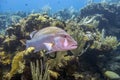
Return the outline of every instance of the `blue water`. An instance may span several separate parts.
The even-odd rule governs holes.
[[[20,11],[24,11],[28,12],[34,10],[36,11],[39,10],[45,6],[50,6],[53,12],[55,12],[65,8],[70,8],[71,6],[78,10],[79,9],[83,7],[87,4],[87,0],[0,0],[0,12],[4,12],[9,11],[13,12]],[[99,2],[102,0],[94,0],[94,2]]]

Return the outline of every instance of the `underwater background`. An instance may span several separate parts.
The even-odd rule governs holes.
[[[34,10],[34,11],[38,11],[39,10],[45,6],[49,6],[53,12],[55,12],[61,10],[65,8],[68,8],[73,7],[78,10],[86,5],[88,1],[86,0],[74,0],[76,1],[70,0],[63,0],[65,1],[59,0],[53,0],[55,1],[47,0],[33,0],[35,1],[31,0],[24,0],[18,1],[14,0],[8,1],[10,0],[1,0],[0,7],[1,5],[0,10],[0,11],[4,12],[5,11],[9,11],[13,12],[20,11],[30,12]],[[99,2],[102,0],[94,0],[94,2]]]
[[[0,0],[0,80],[120,80],[120,0]],[[59,51],[47,54],[47,50],[43,49],[35,53],[35,47],[30,47],[26,48],[26,41],[32,39],[31,34],[36,30],[41,30],[51,26],[57,27],[67,32],[71,37],[77,41],[77,48],[73,50]],[[52,31],[51,29],[47,31]]]

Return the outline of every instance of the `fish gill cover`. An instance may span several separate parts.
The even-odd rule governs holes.
[[[120,41],[120,4],[120,0],[63,0],[53,0],[55,1],[47,0],[19,0],[21,1],[15,0],[0,0],[0,80],[116,80],[120,79]],[[46,32],[45,28],[49,32],[55,32],[48,28],[54,26],[55,28],[59,28],[69,35],[71,39],[77,42],[77,48],[68,50],[61,51],[57,50],[48,54],[45,48],[39,49],[36,53],[36,47],[32,46],[26,48],[27,40],[32,40],[33,38],[36,40],[34,45],[37,45],[37,48],[41,44],[45,44],[50,51],[55,44],[54,42],[58,42],[60,47],[63,44],[68,46],[71,43],[68,43],[67,36],[62,36],[62,39],[58,37],[58,34],[56,39],[50,37],[50,38],[45,39],[46,43],[38,43],[35,36],[39,35]],[[45,37],[46,35],[38,37]],[[39,32],[43,30],[45,32]],[[55,39],[51,41],[50,39]],[[56,40],[60,40],[60,42]],[[32,32],[32,37],[31,35]]]

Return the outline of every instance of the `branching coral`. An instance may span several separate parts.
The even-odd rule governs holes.
[[[99,14],[92,16],[88,16],[81,19],[83,20],[80,20],[79,25],[85,30],[92,30],[98,27],[99,21],[96,19],[102,15],[97,15]]]
[[[117,39],[116,37],[112,36],[107,36],[103,41],[102,45],[105,46],[107,46],[108,49],[116,49],[120,44]]]
[[[35,80],[50,80],[49,74],[48,69],[49,71],[49,67],[50,66],[46,65],[45,72],[44,71],[44,67],[41,59],[40,64],[38,60],[36,60],[36,66],[34,62],[31,62],[31,67],[32,79]],[[44,73],[43,74],[43,72],[44,72]]]
[[[82,31],[76,30],[74,32],[73,30],[73,35],[72,35],[75,39],[76,41],[77,39],[78,44],[78,48],[74,50],[72,50],[72,51],[75,56],[79,56],[83,53],[85,44],[86,42],[84,35],[84,33]]]
[[[95,39],[94,42],[92,46],[91,45],[92,50],[94,48],[95,49],[101,50],[105,51],[103,50],[107,51],[116,49],[120,44],[120,42],[118,42],[117,38],[114,36],[105,36],[104,32],[104,28],[102,31],[102,33],[101,33],[97,31],[96,41]]]

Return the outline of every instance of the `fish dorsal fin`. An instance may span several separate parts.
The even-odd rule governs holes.
[[[49,51],[52,50],[53,43],[43,43]]]
[[[30,33],[30,38],[34,38],[33,37],[37,32],[37,30],[34,31]]]

